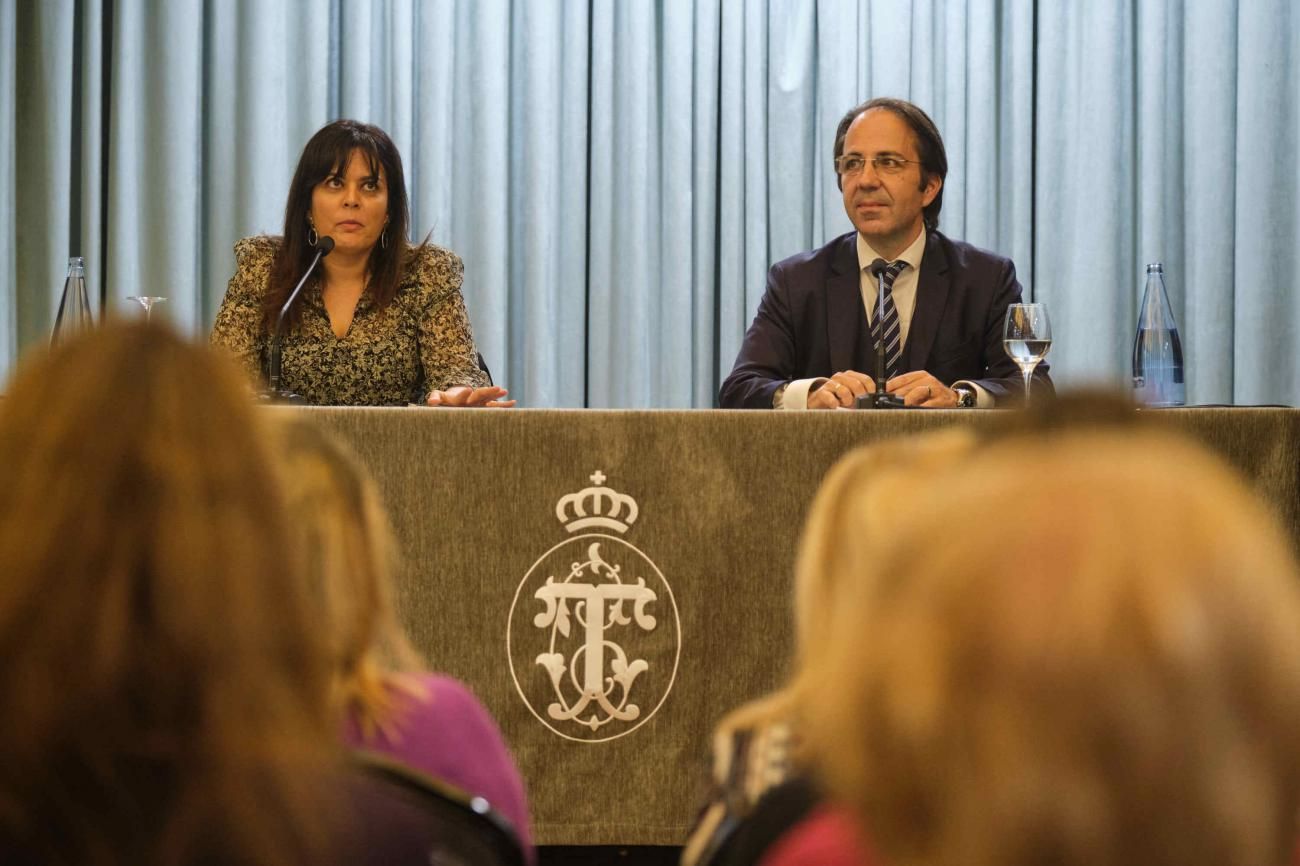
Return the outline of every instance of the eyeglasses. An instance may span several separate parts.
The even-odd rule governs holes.
[[[840,156],[835,162],[835,168],[839,175],[846,176],[857,175],[863,171],[869,161],[877,173],[884,175],[896,175],[902,172],[908,164],[914,164],[921,165],[921,161],[904,159],[893,155],[881,155],[868,158],[854,154]]]

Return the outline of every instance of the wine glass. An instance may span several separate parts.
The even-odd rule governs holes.
[[[1052,344],[1051,326],[1046,305],[1041,303],[1013,304],[1008,307],[1004,326],[1004,349],[1020,368],[1024,377],[1026,405],[1030,398],[1030,384],[1033,371],[1038,364],[1047,354]]]
[[[156,303],[168,301],[168,298],[160,296],[128,296],[126,300],[138,302],[144,310],[146,315],[146,322],[150,322],[152,308]]]

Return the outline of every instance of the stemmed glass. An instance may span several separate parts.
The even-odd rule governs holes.
[[[156,303],[168,301],[168,298],[159,296],[128,296],[126,300],[138,302],[146,313],[146,322],[150,322],[152,308]]]
[[[1052,344],[1051,326],[1046,305],[1041,303],[1013,304],[1008,307],[1004,329],[1004,349],[1020,368],[1024,377],[1026,405],[1030,398],[1030,384],[1033,371],[1046,355]]]

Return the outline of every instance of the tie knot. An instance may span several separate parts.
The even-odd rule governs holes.
[[[901,271],[908,266],[908,262],[902,260],[898,260],[888,264],[881,273],[881,277],[883,281],[886,291],[891,291],[894,284]]]

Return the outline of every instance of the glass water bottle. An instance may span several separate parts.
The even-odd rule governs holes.
[[[1164,283],[1162,263],[1152,263],[1146,267],[1147,280],[1138,320],[1137,332],[1133,349],[1133,385],[1136,400],[1141,404],[1156,407],[1181,406],[1185,404],[1185,385],[1182,346]]]
[[[87,290],[83,257],[71,257],[68,261],[68,270],[51,338],[52,344],[62,342],[91,327],[94,323]]]

